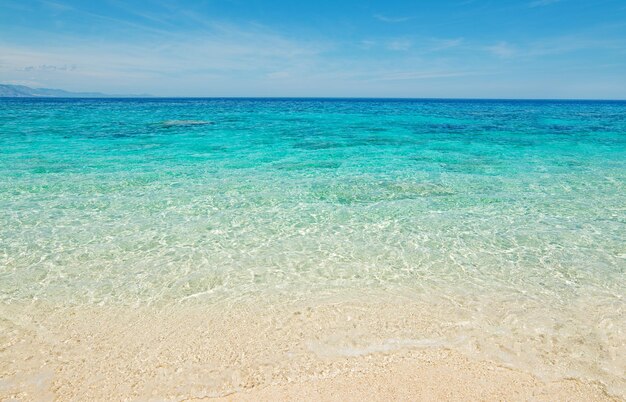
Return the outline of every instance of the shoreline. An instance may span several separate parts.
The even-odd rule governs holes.
[[[46,304],[1,306],[0,365],[0,399],[39,400],[113,399],[172,400],[212,400],[339,399],[406,399],[412,397],[428,399],[585,400],[618,400],[622,384],[613,382],[613,392],[599,381],[572,378],[563,372],[559,378],[543,377],[517,367],[469,352],[463,340],[447,338],[432,306],[402,303],[398,300],[382,303],[329,300],[310,305],[270,303],[259,305],[242,302],[235,306],[195,304],[140,308],[103,306],[60,307]]]

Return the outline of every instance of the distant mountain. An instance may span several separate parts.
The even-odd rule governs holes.
[[[39,88],[32,88],[21,85],[16,85],[0,84],[0,97],[45,97],[52,98],[50,97],[59,98],[94,98],[127,97],[150,97],[150,95],[113,95],[94,92],[71,92],[59,89]]]

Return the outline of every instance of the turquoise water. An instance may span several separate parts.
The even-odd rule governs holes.
[[[530,336],[545,329],[568,354],[570,345],[579,341],[580,367],[591,367],[592,378],[617,378],[624,373],[625,314],[626,270],[626,102],[370,100],[257,100],[235,99],[179,100],[35,100],[0,100],[0,304],[27,303],[44,300],[65,305],[144,304],[254,300],[278,294],[302,301],[317,295],[347,295],[375,289],[377,295],[400,293],[425,301],[445,299],[464,310],[469,333],[497,338]],[[454,317],[453,306],[444,313]]]

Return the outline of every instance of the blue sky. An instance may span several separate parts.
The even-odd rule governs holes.
[[[124,94],[147,93],[159,96],[282,96],[533,98],[626,98],[626,0],[420,0],[406,1],[300,0],[154,0],[134,1],[112,0],[0,0],[0,83]]]

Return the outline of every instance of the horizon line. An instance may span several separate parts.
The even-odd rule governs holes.
[[[350,100],[431,100],[454,101],[570,101],[574,102],[578,101],[617,102],[626,102],[626,98],[502,98],[480,97],[370,97],[366,96],[362,97],[342,96],[171,96],[135,95],[125,95],[118,94],[109,96],[16,96],[0,96],[0,99],[47,100],[59,99],[62,100],[115,100],[126,99],[149,100],[180,99],[196,100],[205,99],[240,100]]]

